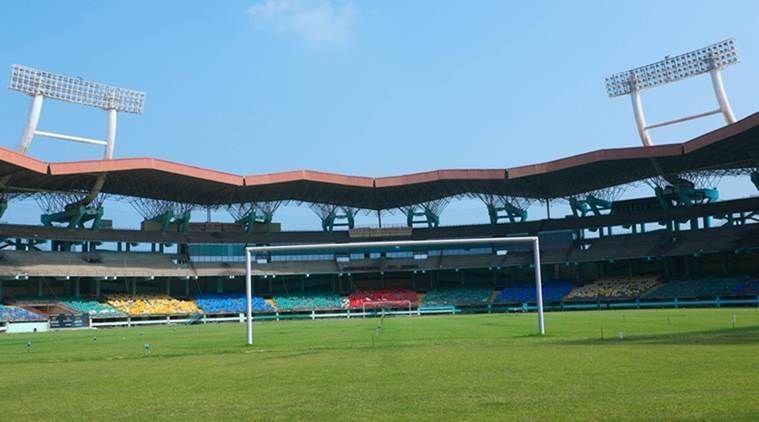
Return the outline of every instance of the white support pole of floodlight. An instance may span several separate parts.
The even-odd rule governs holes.
[[[19,142],[18,151],[23,154],[27,152],[34,136],[38,136],[60,140],[90,144],[104,147],[104,160],[113,158],[116,138],[117,112],[125,112],[141,114],[143,110],[145,93],[88,81],[75,77],[66,76],[14,64],[11,68],[9,88],[33,96],[28,118]],[[107,113],[106,140],[102,140],[38,130],[39,121],[44,97],[104,109]]]
[[[33,138],[40,118],[43,101],[43,95],[38,93],[38,94],[33,95],[28,117],[25,127],[20,140],[19,151],[21,154],[25,154]]]
[[[646,124],[645,116],[644,114],[640,96],[640,92],[637,88],[633,88],[630,94],[636,125],[642,142],[644,146],[650,146],[652,145]],[[634,86],[634,80],[631,74],[631,85]]]
[[[545,335],[544,310],[542,292],[542,282],[539,238],[535,236],[525,236],[521,237],[481,238],[426,240],[385,241],[371,242],[339,243],[329,243],[273,246],[249,246],[245,248],[246,293],[247,307],[246,322],[247,326],[246,335],[246,344],[253,345],[252,289],[252,256],[263,254],[327,250],[334,251],[357,249],[404,247],[428,250],[436,246],[450,246],[473,245],[486,243],[500,245],[526,243],[530,244],[533,250],[533,259],[538,319],[538,335]]]
[[[109,108],[107,111],[108,118],[107,123],[106,140],[105,155],[104,159],[112,159],[115,146],[117,123],[117,113],[115,109]]]
[[[648,130],[722,113],[727,124],[735,123],[736,119],[726,95],[721,75],[721,69],[727,66],[738,63],[739,59],[733,38],[723,41],[688,53],[673,57],[667,57],[662,61],[612,75],[606,78],[606,86],[609,97],[614,97],[627,94],[631,95],[631,101],[637,130],[644,146],[649,146],[653,144]],[[713,110],[650,125],[647,126],[640,95],[642,90],[700,75],[705,73],[710,73],[712,85],[719,107]]]
[[[714,92],[719,104],[719,109],[722,113],[727,124],[731,124],[736,122],[732,109],[727,97],[721,75],[721,66],[719,66],[718,61],[713,58],[711,60],[712,63],[710,71],[710,75]]]

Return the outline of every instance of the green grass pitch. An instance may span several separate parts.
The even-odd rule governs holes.
[[[405,420],[547,420],[670,419],[759,420],[759,309],[704,309],[546,313],[547,337],[536,337],[536,314],[500,314],[494,315],[386,318],[378,331],[379,319],[268,322],[255,324],[255,346],[244,347],[244,324],[145,327],[0,336],[0,420],[251,420],[349,420],[360,419]],[[151,354],[146,354],[144,344],[150,344]]]

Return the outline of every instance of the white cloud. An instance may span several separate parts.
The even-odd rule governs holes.
[[[247,12],[256,27],[261,29],[293,34],[311,43],[342,43],[349,37],[356,20],[358,12],[351,0],[263,0],[247,8]]]

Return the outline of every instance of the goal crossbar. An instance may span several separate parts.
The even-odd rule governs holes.
[[[247,304],[246,321],[247,328],[246,333],[247,345],[253,345],[252,291],[252,257],[259,254],[302,252],[322,250],[339,251],[367,248],[415,247],[460,246],[484,244],[493,245],[522,244],[528,244],[532,246],[537,307],[538,313],[538,334],[545,335],[545,330],[542,292],[542,280],[540,262],[539,240],[537,236],[525,236],[521,237],[483,238],[415,240],[360,242],[348,243],[328,243],[266,246],[249,246],[245,248],[245,266],[246,300]]]

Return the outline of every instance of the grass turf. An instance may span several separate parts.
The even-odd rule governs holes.
[[[535,337],[535,314],[386,318],[378,332],[378,319],[269,322],[255,325],[256,346],[245,347],[243,324],[128,328],[0,336],[0,420],[125,420],[354,419],[358,418],[416,420],[543,419],[759,419],[759,309],[693,309],[546,313],[547,337]],[[144,344],[151,344],[151,354],[145,355]]]

